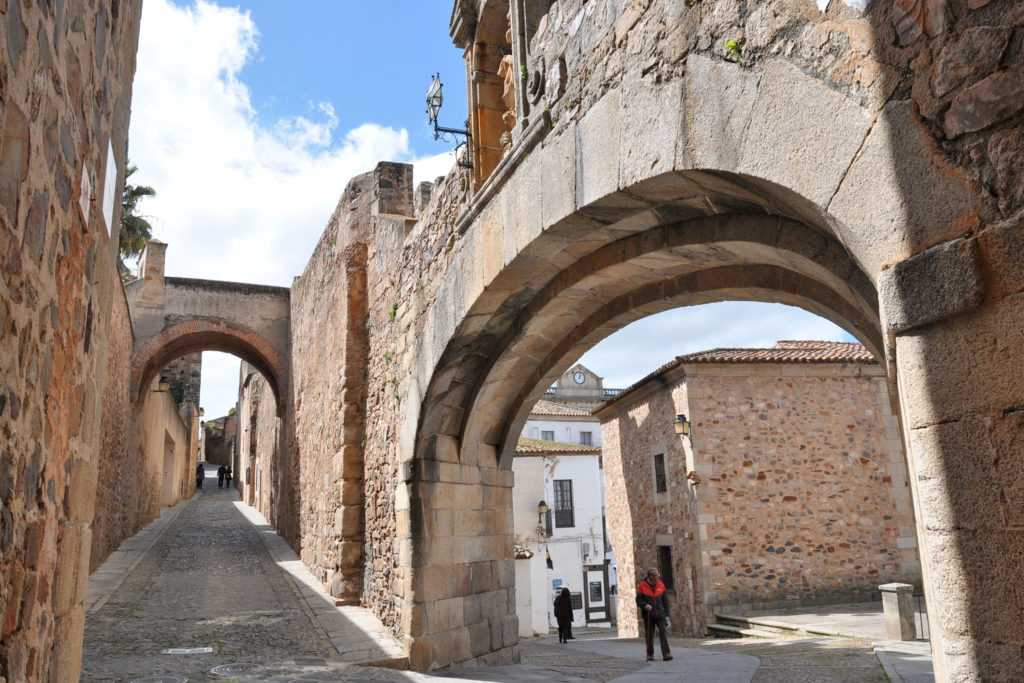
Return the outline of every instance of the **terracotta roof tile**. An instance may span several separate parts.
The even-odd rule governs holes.
[[[517,444],[516,455],[523,456],[552,455],[556,454],[569,455],[598,455],[602,450],[598,447],[564,443],[530,438],[520,437]]]
[[[785,340],[777,342],[774,347],[768,349],[746,348],[720,348],[678,356],[595,408],[594,413],[609,405],[658,376],[684,363],[831,363],[877,363],[874,357],[861,343],[803,340]]]
[[[531,415],[569,416],[590,417],[589,411],[558,403],[544,399],[539,399],[531,411]]]
[[[683,363],[734,363],[767,362],[829,363],[844,362],[874,362],[874,357],[862,344],[856,343],[821,341],[779,341],[773,348],[765,349],[721,348],[679,356],[669,365],[673,366]]]

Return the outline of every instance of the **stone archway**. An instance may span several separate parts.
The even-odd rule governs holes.
[[[823,216],[814,220],[811,203],[770,182],[737,174],[680,171],[658,175],[600,198],[546,228],[517,249],[516,254],[491,278],[491,291],[514,290],[501,302],[485,288],[456,324],[426,387],[411,472],[409,517],[414,557],[424,558],[422,566],[413,568],[412,592],[423,596],[427,613],[454,600],[470,606],[469,615],[489,604],[490,614],[442,633],[425,633],[427,646],[419,652],[414,639],[412,657],[419,664],[468,638],[468,651],[489,661],[515,656],[516,617],[509,601],[514,582],[511,535],[511,460],[518,434],[534,401],[584,350],[634,320],[670,308],[729,299],[777,302],[798,306],[829,319],[863,340],[881,358],[885,347],[875,286]],[[442,598],[431,585],[445,577],[467,575],[466,593],[450,585]],[[468,243],[488,241],[487,232],[503,226],[485,221],[473,226],[465,237]],[[454,506],[454,519],[464,521],[446,528],[435,523],[439,513]],[[463,263],[473,268],[471,255]],[[464,283],[473,273],[462,272]]]
[[[131,395],[140,401],[146,389],[161,368],[174,359],[194,352],[208,350],[230,353],[239,357],[257,368],[267,379],[278,402],[278,413],[282,411],[282,391],[287,388],[288,377],[286,361],[268,341],[251,329],[225,320],[205,319],[194,319],[165,328],[141,345],[133,355],[130,385]]]

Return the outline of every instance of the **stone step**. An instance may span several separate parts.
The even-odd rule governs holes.
[[[748,628],[719,623],[717,624],[708,624],[708,630],[713,637],[738,637],[771,638],[778,637],[778,633],[764,630]]]
[[[775,620],[763,617],[752,617],[720,613],[714,615],[717,622],[716,627],[725,625],[748,630],[757,630],[778,635],[824,636],[833,637],[850,637],[849,635],[834,631],[814,627]]]

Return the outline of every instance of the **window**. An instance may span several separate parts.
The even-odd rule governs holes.
[[[554,431],[542,430],[541,433],[541,439],[547,441],[554,441]]]
[[[667,492],[667,483],[665,467],[665,458],[664,453],[659,453],[654,455],[654,468],[655,490],[656,493],[663,493]]]
[[[670,546],[658,546],[658,566],[662,581],[668,590],[674,590],[673,566],[672,557],[672,550]]]
[[[570,595],[573,610],[579,610],[583,609],[583,597],[582,592],[571,592]]]
[[[555,526],[558,528],[574,527],[574,514],[573,499],[572,480],[554,480],[554,513]]]
[[[586,446],[592,446],[592,431],[580,431],[580,444]]]

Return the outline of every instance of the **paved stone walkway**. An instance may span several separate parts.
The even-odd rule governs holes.
[[[218,488],[211,477],[191,502],[182,502],[176,516],[99,608],[91,610],[86,619],[82,681],[127,681],[148,676],[174,674],[194,680],[225,680],[209,671],[220,665],[260,666],[283,662],[293,665],[296,659],[315,664],[327,658],[336,658],[339,654],[290,581],[267,552],[259,533],[235,508],[236,492]],[[205,648],[212,652],[174,654],[169,651]]]
[[[218,488],[210,477],[194,499],[180,504],[124,544],[90,577],[82,681],[169,683],[189,681],[354,682],[377,681],[511,681],[555,683],[632,683],[680,681],[718,683],[929,681],[931,675],[906,669],[906,653],[887,653],[895,665],[882,667],[869,638],[781,637],[769,639],[672,639],[674,661],[644,662],[641,640],[619,639],[610,631],[577,632],[577,640],[562,646],[554,636],[521,641],[521,664],[426,673],[367,666],[354,662],[383,661],[402,664],[401,650],[367,611],[356,607],[337,607],[260,514],[239,502],[236,491]],[[923,668],[931,661],[912,652]]]

